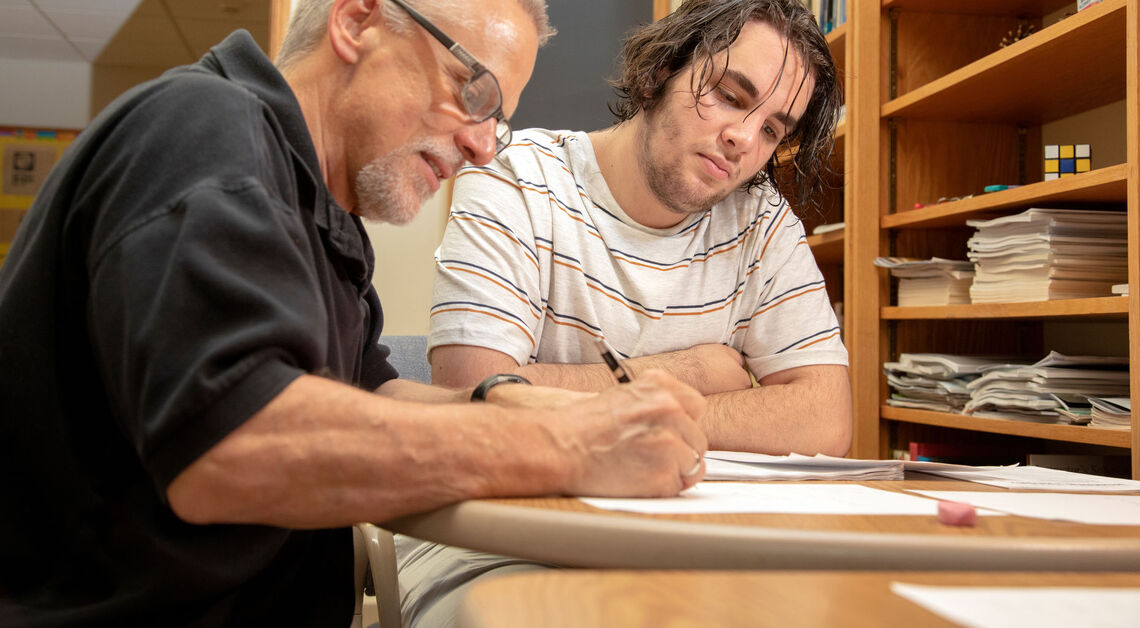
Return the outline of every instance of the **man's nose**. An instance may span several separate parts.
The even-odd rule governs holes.
[[[490,162],[496,153],[497,139],[496,134],[497,120],[493,117],[476,124],[468,124],[461,127],[454,135],[455,144],[466,161],[476,165],[484,165]]]

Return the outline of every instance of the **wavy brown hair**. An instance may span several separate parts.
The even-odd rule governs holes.
[[[798,0],[687,0],[677,10],[660,20],[634,31],[625,41],[621,52],[622,64],[618,76],[609,82],[618,91],[618,100],[609,107],[620,123],[631,119],[640,111],[651,111],[664,99],[668,82],[688,67],[692,67],[694,79],[690,86],[695,103],[717,87],[725,69],[714,66],[714,56],[730,47],[749,20],[758,20],[768,24],[786,37],[785,64],[790,47],[803,61],[816,82],[807,108],[793,132],[783,140],[786,148],[797,147],[790,164],[780,164],[779,149],[744,187],[751,189],[769,182],[775,187],[777,169],[790,168],[791,190],[785,190],[794,206],[818,204],[817,195],[824,187],[832,151],[836,116],[842,97],[836,69],[826,41],[813,16]]]

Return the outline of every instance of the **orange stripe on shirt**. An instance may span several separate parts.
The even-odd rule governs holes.
[[[450,312],[468,312],[485,315],[513,325],[522,331],[526,336],[530,342],[533,348],[535,344],[535,340],[530,331],[525,328],[516,322],[492,313],[472,308],[448,308],[434,311],[430,313],[429,318],[441,313]]]
[[[837,331],[829,335],[815,340],[802,346],[797,348],[796,350],[800,350],[802,349],[831,338],[838,336],[840,332]]]
[[[526,306],[531,315],[537,320],[539,316],[535,311],[528,300],[515,292],[511,287],[506,285],[490,276],[468,268],[448,266],[444,264],[445,267],[455,272],[463,272],[474,275],[492,283],[499,287]]]

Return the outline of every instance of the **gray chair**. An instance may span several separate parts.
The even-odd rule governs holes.
[[[380,337],[380,344],[390,347],[391,352],[387,360],[399,371],[400,378],[430,384],[431,380],[431,367],[427,360],[427,337],[422,335],[396,335]]]

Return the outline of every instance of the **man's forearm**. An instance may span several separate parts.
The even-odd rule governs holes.
[[[709,403],[707,411],[699,421],[709,440],[710,449],[753,452],[781,455],[793,452],[808,455],[819,453],[836,456],[845,455],[850,446],[852,423],[850,389],[845,368],[840,366],[810,366],[809,376],[785,383],[763,385],[745,390],[714,394],[706,397]]]
[[[564,472],[538,422],[531,421],[501,430],[514,419],[512,413],[489,404],[422,405],[388,399],[320,378],[303,375],[256,415],[190,466],[171,485],[167,493],[177,514],[194,523],[258,523],[299,528],[338,526],[357,521],[381,521],[468,498],[495,495],[544,494],[560,490],[559,478]],[[489,422],[498,423],[499,430],[486,429]]]

